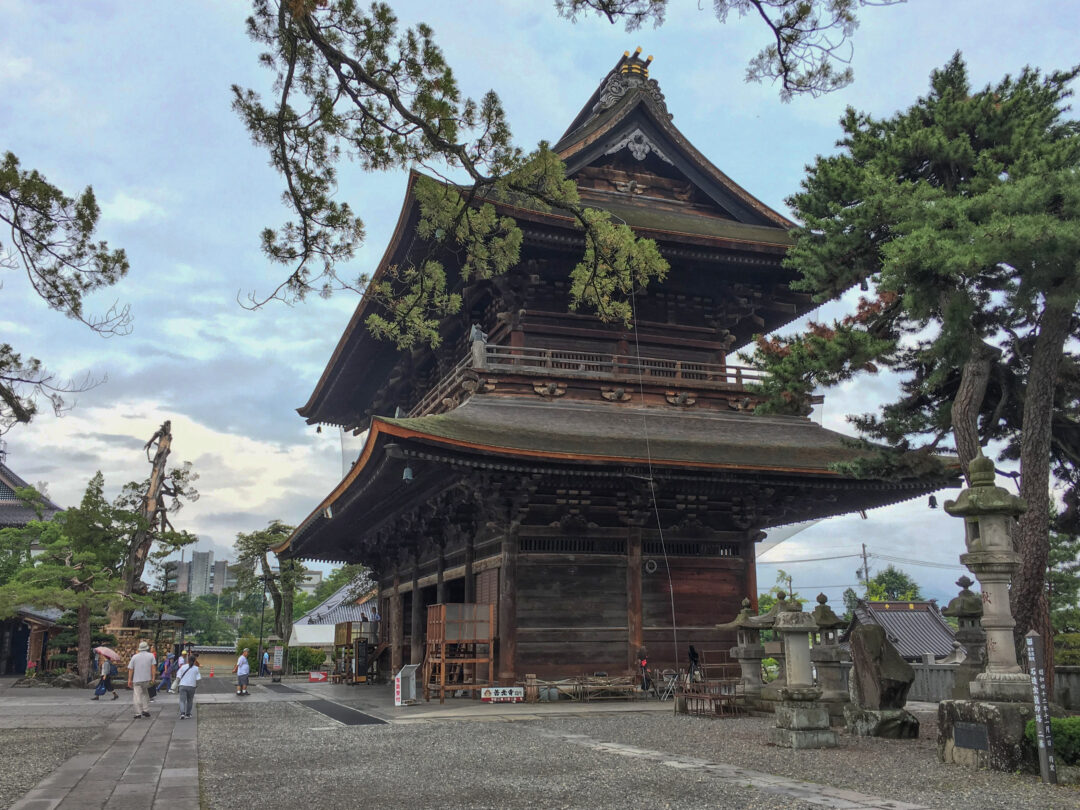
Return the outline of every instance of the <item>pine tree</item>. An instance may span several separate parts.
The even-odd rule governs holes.
[[[4,237],[0,242],[0,269],[16,269],[25,274],[33,288],[50,308],[63,313],[101,335],[125,334],[131,330],[128,307],[114,307],[100,317],[85,311],[82,298],[95,290],[110,286],[125,276],[129,267],[124,250],[110,250],[106,242],[93,242],[100,213],[92,188],[88,187],[76,199],[69,197],[36,170],[25,170],[12,152],[0,153],[0,223]],[[93,382],[59,382],[35,357],[25,357],[6,342],[0,342],[0,434],[18,423],[28,423],[37,412],[37,399],[43,396],[57,413],[65,408],[64,394],[84,390]]]
[[[1050,533],[1050,544],[1047,569],[1048,595],[1051,620],[1055,633],[1067,633],[1080,634],[1080,536],[1055,531]]]
[[[1033,628],[1049,634],[1044,582],[1049,544],[1050,469],[1071,484],[1066,503],[1079,503],[1075,486],[1080,444],[1074,411],[1080,367],[1065,345],[1078,334],[1074,320],[1080,288],[1080,123],[1064,118],[1070,85],[1080,69],[1043,75],[1035,68],[973,92],[960,54],[932,75],[929,94],[893,117],[881,120],[849,109],[844,118],[840,154],[818,158],[790,203],[802,222],[787,263],[802,274],[797,286],[824,302],[859,284],[868,292],[852,315],[831,324],[813,324],[805,334],[787,338],[758,338],[753,362],[770,374],[763,388],[771,412],[806,413],[811,392],[884,367],[900,376],[900,397],[875,413],[848,417],[863,436],[887,445],[888,453],[868,448],[865,460],[846,469],[870,476],[908,476],[940,464],[933,453],[954,443],[964,469],[989,439],[1005,443],[1004,457],[1021,461],[1020,492],[1029,505],[1013,537],[1023,560],[1011,593],[1018,636]]]

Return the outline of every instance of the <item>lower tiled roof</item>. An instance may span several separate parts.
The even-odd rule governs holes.
[[[876,602],[859,600],[853,614],[852,620],[842,640],[846,641],[853,629],[860,624],[874,624],[884,627],[887,637],[903,658],[910,660],[921,660],[924,654],[931,654],[936,658],[948,656],[954,651],[955,633],[941,614],[935,602],[928,601],[912,602],[899,601],[891,602]]]

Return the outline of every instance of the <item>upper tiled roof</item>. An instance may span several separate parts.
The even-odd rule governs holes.
[[[0,528],[24,526],[31,521],[39,519],[38,515],[33,508],[27,506],[17,498],[14,491],[31,486],[4,463],[0,461]],[[49,519],[62,509],[45,496],[44,501],[44,509],[41,518]]]
[[[855,608],[851,622],[842,639],[845,642],[857,625],[877,624],[886,630],[887,637],[903,658],[910,660],[921,660],[924,654],[931,654],[938,658],[947,656],[954,651],[955,634],[952,628],[942,616],[935,602],[930,601],[910,602],[903,601],[877,602],[860,600]]]

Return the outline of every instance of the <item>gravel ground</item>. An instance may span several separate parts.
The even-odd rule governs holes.
[[[725,786],[721,795],[713,778],[645,760],[633,760],[572,745],[554,744],[536,732],[550,722],[444,722],[428,724],[342,727],[295,703],[243,705],[206,705],[199,709],[199,754],[203,807],[213,810],[260,805],[268,807],[326,806],[487,808],[532,810],[554,808],[707,808],[759,810],[812,810],[810,804],[745,787]],[[622,720],[599,722],[600,729]]]
[[[764,744],[766,729],[772,725],[771,718],[708,719],[682,716],[634,714],[616,718],[566,718],[544,722],[547,728],[708,760],[937,808],[978,807],[982,810],[1077,810],[1080,806],[1080,788],[1045,786],[1035,776],[985,771],[972,772],[937,762],[936,720],[923,715],[920,739],[907,742],[839,735],[839,748],[807,751],[795,751]]]
[[[95,727],[73,728],[0,728],[0,807],[8,808],[19,798],[96,736],[100,729]]]
[[[659,714],[553,718],[512,722],[443,722],[414,725],[343,727],[295,703],[237,705],[207,705],[200,708],[199,749],[204,807],[225,810],[274,798],[269,807],[289,807],[315,799],[329,807],[353,804],[427,807],[516,808],[741,808],[803,810],[812,804],[718,781],[704,770],[671,768],[654,761],[634,759],[544,737],[548,733],[585,735],[593,739],[706,760],[938,808],[973,806],[989,809],[1076,810],[1080,807],[1080,789],[1043,786],[1032,776],[968,771],[937,763],[934,720],[925,716],[922,739],[904,742],[841,736],[840,749],[795,752],[762,744],[769,718],[716,720]]]

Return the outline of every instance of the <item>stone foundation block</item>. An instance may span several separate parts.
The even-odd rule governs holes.
[[[817,704],[805,704],[785,702],[777,705],[775,711],[777,727],[788,730],[812,730],[827,729],[830,724],[829,713],[827,707]]]
[[[1034,705],[1026,703],[979,701],[974,700],[950,700],[939,703],[938,718],[938,753],[940,761],[975,769],[987,769],[1010,772],[1020,769],[1037,770],[1037,762],[1024,740],[1024,731],[1027,721],[1034,718]]]
[[[918,719],[909,712],[903,709],[877,710],[863,709],[849,704],[844,710],[844,717],[848,732],[853,735],[891,739],[918,739],[920,725]]]
[[[837,746],[837,734],[829,729],[797,730],[782,728],[770,728],[768,735],[768,742],[781,747],[797,749],[827,748]]]

